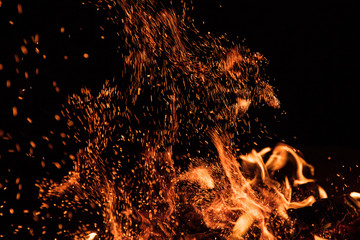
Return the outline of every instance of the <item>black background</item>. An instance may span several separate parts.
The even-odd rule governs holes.
[[[196,16],[205,21],[202,29],[218,33],[227,33],[232,37],[237,36],[241,39],[245,39],[244,44],[254,51],[258,51],[266,56],[269,61],[269,71],[274,79],[283,108],[287,112],[282,131],[285,136],[295,135],[301,145],[332,145],[358,148],[360,143],[357,110],[360,102],[358,98],[358,70],[360,66],[359,55],[359,24],[358,17],[359,13],[354,1],[303,1],[286,3],[274,1],[207,1],[195,8]]]
[[[229,39],[239,42],[264,55],[269,61],[268,72],[274,82],[283,109],[287,115],[282,120],[281,132],[284,138],[296,138],[295,144],[304,145],[321,145],[360,148],[358,121],[360,117],[357,112],[360,101],[358,97],[358,71],[360,67],[359,52],[359,10],[354,1],[306,1],[292,2],[213,0],[193,1],[193,10],[188,13],[202,33],[212,32],[215,36],[226,33]],[[24,38],[28,38],[36,33],[40,35],[40,44],[29,47],[28,61],[22,62],[23,71],[39,67],[42,72],[40,78],[51,78],[67,87],[69,92],[82,86],[96,87],[102,84],[103,79],[108,79],[118,75],[121,70],[121,57],[116,52],[120,40],[115,36],[119,27],[109,21],[104,21],[108,13],[115,15],[114,11],[96,10],[95,4],[87,3],[82,5],[80,1],[10,1],[2,0],[1,15],[1,62],[6,73],[2,76],[1,89],[5,86],[6,79],[21,78],[14,73],[15,64],[13,54],[21,55],[20,49]],[[17,11],[17,2],[22,4],[23,14],[19,15]],[[40,49],[40,56],[32,55],[35,46]],[[87,52],[91,57],[87,60],[82,57]],[[41,54],[47,54],[47,60],[41,59]],[[60,33],[60,27],[65,27],[65,33]],[[34,83],[30,75],[29,85]],[[101,42],[100,35],[107,37]],[[65,54],[70,60],[64,61]],[[8,21],[13,21],[15,25],[10,25]],[[102,31],[99,26],[106,27]]]
[[[192,2],[194,7],[189,13],[202,34],[209,32],[215,35],[227,34],[229,38],[263,54],[269,60],[268,73],[280,99],[283,112],[280,124],[274,127],[284,141],[301,150],[306,160],[316,167],[316,178],[331,194],[347,193],[351,191],[360,191],[360,171],[359,106],[358,87],[360,63],[359,56],[360,29],[359,12],[355,1],[270,1],[210,0],[196,1]],[[52,161],[60,161],[65,158],[63,151],[76,151],[63,146],[51,151],[42,149],[41,136],[45,135],[49,136],[49,125],[56,134],[67,128],[54,119],[54,115],[59,113],[67,95],[74,92],[85,86],[95,89],[102,85],[105,79],[121,76],[122,57],[118,48],[121,44],[121,40],[116,33],[122,29],[116,22],[105,18],[116,16],[115,10],[105,10],[87,2],[83,5],[77,0],[56,0],[50,1],[40,0],[24,1],[0,0],[0,63],[2,67],[0,74],[0,135],[9,131],[23,149],[29,146],[29,141],[34,140],[38,145],[35,154],[44,155]],[[1,141],[0,183],[4,184],[4,179],[9,179],[9,190],[0,193],[0,200],[8,202],[7,208],[34,208],[35,194],[34,181],[43,177],[40,162],[36,162],[21,153],[8,153],[7,148],[14,148],[13,141]],[[61,171],[55,168],[46,173],[46,177],[56,178],[56,171],[61,178],[67,171],[69,166],[64,166]],[[17,193],[16,180],[19,176],[23,185],[22,196],[17,203],[12,203]],[[16,215],[17,211],[12,215],[4,215],[9,224],[16,219],[23,219],[23,215]],[[30,38],[36,34],[39,34],[39,44],[33,43]],[[12,117],[12,106],[17,106],[18,116]],[[28,52],[25,56],[19,48],[25,44]],[[20,2],[24,13],[19,14],[17,6]],[[53,134],[53,144],[62,141]],[[18,64],[14,58],[15,53],[21,60]],[[6,87],[7,80],[11,80],[11,88]],[[7,231],[11,234],[13,230],[12,224]],[[56,92],[55,82],[61,92]],[[35,74],[35,68],[39,68],[39,74]],[[32,119],[32,125],[27,121],[28,117]],[[89,54],[89,58],[84,58],[84,53]],[[25,72],[29,73],[29,78],[25,78]],[[36,47],[41,52],[36,54]]]
[[[360,129],[359,122],[360,116],[358,112],[360,104],[358,88],[359,84],[359,70],[360,66],[359,53],[360,33],[359,9],[354,1],[206,1],[195,3],[194,12],[198,19],[198,24],[204,32],[209,31],[219,34],[227,33],[230,38],[239,39],[253,51],[257,51],[263,54],[269,61],[268,71],[274,83],[285,114],[277,128],[286,142],[298,148],[303,152],[305,159],[315,166],[318,179],[327,181],[321,183],[336,192],[331,183],[340,181],[350,185],[352,190],[359,190],[359,178],[360,172],[357,166],[360,162]]]
[[[210,32],[216,36],[226,33],[229,38],[263,54],[269,61],[268,72],[275,87],[285,114],[281,117],[281,124],[276,127],[279,134],[286,142],[302,150],[309,161],[324,170],[323,163],[330,164],[327,158],[333,159],[333,167],[344,164],[355,165],[359,162],[360,132],[358,111],[360,102],[358,95],[358,87],[360,62],[359,57],[359,10],[354,1],[300,1],[296,2],[208,0],[206,1],[193,1],[193,9],[189,13],[202,34]],[[116,34],[119,20],[105,21],[107,17],[117,15],[113,10],[97,10],[94,4],[78,1],[3,1],[1,9],[1,61],[3,68],[1,79],[1,116],[4,126],[14,123],[9,115],[12,106],[17,104],[18,93],[31,95],[33,115],[51,115],[60,108],[60,104],[67,94],[78,91],[82,85],[97,89],[105,80],[121,74],[122,56],[117,52],[121,41]],[[28,44],[28,55],[19,63],[15,63],[13,54],[22,55],[20,49],[24,38],[29,40],[35,33],[39,34],[39,44]],[[60,95],[55,92],[52,85],[54,80],[61,89]],[[12,80],[12,88],[7,91],[5,86],[7,78]],[[40,73],[37,77],[30,73],[39,67]],[[17,8],[18,3],[22,4],[23,13],[19,14]],[[30,72],[29,80],[24,79],[24,71]],[[36,46],[40,51],[40,55],[34,52]],[[21,73],[15,74],[15,68],[19,68]],[[85,59],[83,53],[88,53],[90,57]],[[63,34],[60,30],[61,26],[66,30]],[[42,59],[42,54],[46,54],[46,59]],[[105,36],[104,40],[99,39],[101,35]],[[68,60],[64,60],[64,55],[68,56]],[[45,105],[45,110],[39,110]],[[15,22],[12,26],[9,21]]]
[[[351,190],[359,190],[359,171],[360,141],[358,84],[360,63],[359,56],[359,11],[354,1],[269,1],[207,0],[193,2],[194,9],[190,13],[201,33],[212,32],[215,36],[226,33],[230,39],[248,46],[251,50],[261,52],[269,61],[268,72],[277,91],[284,114],[278,127],[279,134],[286,142],[303,151],[306,159],[317,167],[319,179],[329,179],[326,184],[344,177]],[[87,3],[82,5],[80,1],[3,1],[0,10],[1,29],[0,62],[4,69],[0,71],[1,115],[0,129],[13,129],[24,123],[18,120],[14,121],[11,112],[12,106],[18,105],[30,113],[32,119],[38,120],[38,130],[42,131],[47,123],[54,121],[53,116],[60,108],[67,94],[78,91],[82,85],[97,89],[105,80],[121,74],[122,56],[117,52],[120,40],[117,36],[118,25],[112,21],[105,21],[108,12],[101,10],[97,11],[95,5]],[[25,37],[30,42],[30,37],[38,33],[40,38],[39,44],[27,43],[28,53],[19,64],[14,61],[14,54],[22,55],[20,48]],[[18,96],[28,97],[30,104],[19,103]],[[22,4],[23,13],[19,14],[17,8],[17,2]],[[9,78],[12,82],[12,87],[8,90],[5,83]],[[60,94],[56,92],[53,84],[54,80],[61,90]],[[31,73],[29,79],[24,78],[24,71]],[[39,68],[40,74],[34,75],[34,68]],[[35,48],[40,49],[40,54],[35,53]],[[89,54],[89,59],[84,58],[84,53]],[[61,26],[66,30],[63,34],[60,30]],[[15,71],[16,67],[20,69],[19,75]],[[106,39],[100,40],[102,34]],[[114,10],[109,11],[114,16]],[[15,22],[12,26],[9,21]]]

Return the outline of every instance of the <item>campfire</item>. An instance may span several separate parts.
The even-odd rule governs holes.
[[[42,171],[58,172],[57,177],[49,175],[37,181],[38,209],[22,211],[34,223],[26,231],[34,238],[39,233],[39,239],[117,239],[351,239],[360,238],[360,193],[353,192],[347,196],[330,197],[314,178],[315,170],[298,149],[281,142],[271,147],[261,148],[261,138],[271,137],[269,126],[262,122],[261,113],[268,111],[275,113],[281,106],[273,87],[265,72],[266,58],[239,44],[234,44],[225,37],[217,37],[199,32],[192,23],[184,6],[182,14],[156,1],[120,0],[116,1],[97,1],[94,6],[111,10],[109,20],[119,27],[120,48],[123,53],[121,78],[106,81],[98,92],[85,87],[78,92],[68,94],[59,112],[52,115],[60,126],[66,126],[66,131],[60,133],[62,141],[56,144],[51,142],[51,136],[57,131],[50,130],[50,135],[43,135],[41,140],[49,149],[60,148],[66,152],[67,161],[54,162],[50,167],[37,151],[37,142],[31,139],[29,151],[25,150],[28,157],[39,161]],[[0,135],[8,148],[8,153],[22,152],[23,147],[12,133],[1,130]],[[12,112],[14,118],[23,113],[14,105]],[[4,202],[3,207],[12,214],[16,211]],[[18,225],[13,235],[27,227]],[[56,82],[52,82],[55,92],[61,91]],[[23,45],[22,54],[27,55],[29,50]],[[39,41],[39,35],[33,35],[34,44]],[[88,60],[92,54],[84,53],[83,57]],[[20,192],[21,180],[15,179]],[[7,189],[8,180],[0,188]],[[24,11],[19,4],[19,15]],[[32,123],[32,118],[26,117],[28,123]]]

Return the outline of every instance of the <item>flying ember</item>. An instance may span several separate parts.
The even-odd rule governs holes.
[[[202,33],[194,26],[186,4],[161,3],[154,0],[108,0],[83,3],[91,6],[97,11],[106,12],[107,25],[97,27],[99,41],[105,40],[111,35],[106,28],[116,29],[115,39],[119,53],[119,76],[103,81],[98,89],[82,86],[80,91],[69,91],[56,81],[47,79],[53,91],[47,95],[64,94],[65,98],[58,98],[59,104],[47,112],[39,111],[26,113],[25,98],[31,98],[30,103],[37,105],[39,101],[32,93],[36,87],[28,83],[6,82],[6,89],[17,98],[9,109],[13,123],[0,130],[1,140],[7,151],[0,151],[0,158],[7,159],[23,158],[24,169],[31,163],[41,170],[35,184],[24,180],[9,169],[5,179],[0,179],[0,190],[10,192],[17,201],[22,201],[23,184],[37,194],[37,199],[31,209],[16,209],[8,199],[0,202],[0,216],[26,219],[24,226],[11,224],[11,235],[27,234],[30,239],[187,239],[357,239],[360,222],[360,194],[355,192],[338,198],[328,197],[327,193],[314,179],[314,167],[305,161],[301,152],[285,143],[261,149],[261,142],[272,141],[270,129],[263,121],[265,111],[275,115],[281,104],[265,71],[266,58],[240,44],[235,44],[225,37]],[[27,81],[39,75],[46,64],[27,63],[33,71],[25,63],[29,57],[53,62],[51,55],[42,50],[42,35],[35,33],[29,39],[25,39],[14,56],[18,73]],[[72,41],[75,37],[70,26],[57,26],[58,37]],[[96,55],[87,49],[81,49],[77,57],[83,62],[94,61]],[[51,124],[52,128],[33,133],[30,126],[41,125],[42,121]],[[60,60],[71,63],[75,57],[68,48]],[[17,4],[18,16],[26,15],[26,7]],[[8,65],[0,63],[0,71],[5,71]]]

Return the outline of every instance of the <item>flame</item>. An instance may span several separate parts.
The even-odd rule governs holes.
[[[87,239],[85,240],[94,240],[97,235],[96,233],[90,233]]]
[[[179,180],[186,180],[192,183],[198,183],[201,187],[203,189],[213,189],[215,186],[213,178],[212,179],[211,174],[209,171],[206,167],[197,167],[184,174],[179,177]]]
[[[282,168],[290,161],[291,161],[295,162],[297,171],[296,172],[296,177],[295,183],[294,181],[295,186],[302,184],[306,184],[306,183],[314,181],[313,179],[309,179],[304,176],[303,173],[303,168],[307,166],[310,170],[312,175],[314,174],[314,167],[311,165],[305,162],[305,160],[298,155],[296,154],[296,150],[286,145],[279,145],[274,149],[274,153],[272,156],[266,164],[267,169],[272,172],[276,171]],[[285,155],[289,154],[294,158],[289,158]]]
[[[328,239],[324,238],[318,236],[314,236],[314,240],[326,240]]]
[[[358,200],[359,202],[360,198],[360,193],[356,192],[352,192],[351,191],[350,196],[356,200]]]
[[[293,186],[313,181],[305,177],[303,171],[305,167],[313,167],[300,158],[291,147],[283,144],[276,146],[265,164],[263,156],[271,151],[270,147],[257,152],[254,150],[248,154],[239,156],[243,160],[243,164],[240,164],[233,154],[226,149],[223,142],[220,137],[214,135],[213,140],[218,152],[220,164],[205,168],[204,166],[193,169],[182,175],[180,180],[184,180],[190,183],[198,183],[200,187],[198,197],[193,199],[195,209],[202,214],[202,218],[207,226],[212,229],[228,229],[230,239],[240,239],[250,235],[249,231],[254,228],[261,229],[261,239],[274,239],[276,238],[268,228],[269,224],[269,220],[272,214],[280,216],[284,225],[288,219],[287,211],[290,207],[294,209],[312,205],[316,200],[314,196],[309,196],[301,201],[291,202],[291,190],[289,178],[286,177],[283,183],[278,182],[271,178],[272,173],[284,167],[287,162],[291,161],[295,161],[296,165],[295,174],[290,177]],[[249,169],[255,174],[254,178],[250,179],[243,176]],[[214,172],[223,172],[223,175],[215,177],[208,169],[210,168]],[[208,200],[203,205],[199,205],[200,197]],[[204,196],[203,189],[212,190]],[[319,188],[319,194],[324,197],[323,189]],[[207,183],[211,183],[211,188]]]
[[[239,217],[235,223],[230,236],[231,239],[241,239],[241,237],[245,235],[247,231],[253,223],[254,221],[253,217],[249,214],[245,213]]]
[[[59,184],[45,180],[40,185],[40,197],[44,203],[41,208],[62,208],[64,218],[70,218],[68,207],[79,210],[84,207],[84,212],[93,212],[102,220],[88,225],[81,223],[79,229],[65,233],[76,239],[161,239],[208,239],[214,236],[229,239],[246,239],[250,238],[277,239],[282,236],[282,230],[286,229],[289,238],[296,235],[294,221],[288,216],[288,210],[310,206],[320,198],[328,198],[325,189],[317,187],[318,193],[313,196],[296,196],[295,188],[313,182],[314,167],[303,159],[297,150],[285,144],[279,144],[273,150],[269,148],[242,154],[236,151],[238,141],[242,136],[238,129],[251,129],[248,110],[252,107],[264,105],[270,108],[279,108],[280,104],[262,71],[266,59],[258,53],[252,53],[243,46],[228,46],[226,39],[209,36],[200,36],[195,28],[186,24],[186,17],[177,15],[173,10],[164,9],[153,1],[131,1],[119,0],[118,4],[125,15],[120,24],[124,30],[119,33],[124,39],[124,67],[122,80],[107,81],[96,97],[89,89],[83,88],[80,94],[70,95],[62,113],[79,146],[76,156],[72,156],[73,168]],[[195,35],[197,40],[190,39],[189,35]],[[353,193],[352,198],[359,199],[357,194]],[[60,204],[53,199],[60,199]]]

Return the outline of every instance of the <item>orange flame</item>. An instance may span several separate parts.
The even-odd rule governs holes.
[[[276,239],[276,228],[293,230],[287,209],[310,206],[317,200],[314,195],[293,202],[293,188],[315,180],[305,176],[307,171],[313,176],[315,168],[306,162],[294,148],[281,143],[272,150],[268,148],[238,156],[232,148],[232,144],[239,135],[230,131],[230,125],[239,128],[241,119],[246,117],[250,107],[263,102],[271,108],[279,108],[280,104],[272,87],[262,74],[261,67],[267,60],[258,53],[251,53],[242,46],[226,47],[221,43],[223,39],[200,35],[197,44],[212,50],[204,51],[187,37],[187,33],[198,34],[196,30],[186,25],[184,17],[180,17],[172,10],[155,10],[155,1],[130,1],[120,0],[119,4],[125,16],[122,23],[125,48],[123,77],[127,84],[107,81],[98,96],[94,97],[88,89],[83,89],[80,95],[75,94],[68,99],[68,107],[63,113],[69,127],[74,130],[76,139],[84,145],[73,158],[74,170],[59,184],[44,184],[40,194],[44,200],[71,195],[77,203],[86,201],[99,210],[98,214],[102,216],[104,229],[76,232],[72,234],[90,240],[102,235],[115,239],[171,239],[175,238],[196,239],[198,235],[186,229],[188,222],[183,220],[188,216],[193,217],[189,221],[199,220],[199,226],[192,227],[198,229],[205,225],[207,231],[213,231],[228,239],[241,239],[255,237],[262,239]],[[204,150],[209,153],[193,157],[191,150],[193,138],[205,146],[200,149],[195,147],[197,154]],[[318,186],[318,194],[322,199],[327,197],[325,190]],[[290,167],[283,178],[275,177],[278,173]],[[121,84],[125,89],[117,89]],[[250,124],[245,123],[250,132]],[[211,150],[215,146],[214,157]],[[185,142],[179,143],[180,138]]]
[[[276,212],[285,222],[288,218],[286,210],[290,208],[298,208],[308,206],[315,202],[315,197],[311,196],[299,202],[291,202],[291,189],[287,176],[284,183],[280,183],[274,180],[270,177],[274,171],[280,170],[290,161],[295,161],[296,173],[293,177],[292,186],[306,183],[313,180],[306,178],[303,173],[304,166],[312,170],[312,166],[308,164],[299,156],[295,152],[291,147],[283,144],[276,147],[266,163],[264,163],[263,156],[270,151],[270,148],[265,148],[259,152],[253,151],[249,154],[240,156],[244,164],[240,164],[234,156],[229,151],[225,149],[223,141],[218,136],[214,135],[213,140],[219,155],[220,166],[212,166],[213,171],[223,171],[223,175],[215,177],[209,170],[209,167],[198,167],[189,171],[181,176],[180,180],[186,180],[192,183],[198,183],[201,189],[211,189],[210,193],[202,198],[213,199],[205,204],[196,207],[201,214],[206,225],[212,229],[228,229],[230,239],[241,239],[249,234],[250,229],[256,228],[261,229],[261,239],[275,239],[275,237],[268,228],[271,215]],[[250,169],[256,175],[251,179],[247,179],[243,174],[242,167],[246,172]]]

